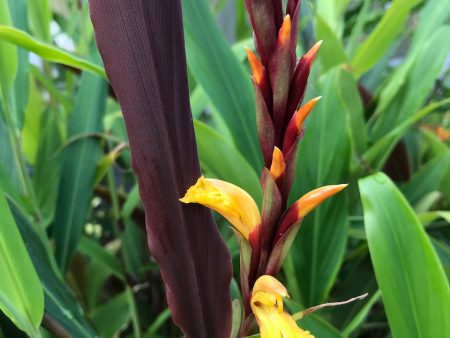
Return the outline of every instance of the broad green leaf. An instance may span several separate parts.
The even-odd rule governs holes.
[[[37,200],[43,217],[42,223],[47,226],[53,220],[56,206],[57,196],[61,170],[62,157],[58,152],[62,144],[63,137],[60,130],[57,115],[52,111],[48,110],[39,114],[35,111],[38,119],[38,123],[28,128],[35,129],[39,131],[39,138],[37,141],[37,148],[36,159],[32,181]],[[33,108],[39,109],[39,105]],[[52,176],[52,180],[47,179]]]
[[[394,0],[383,17],[369,36],[361,45],[357,50],[355,55],[351,63],[353,69],[357,77],[359,77],[377,63],[377,62],[386,52],[389,48],[391,44],[397,36],[402,30],[411,10],[423,0]]]
[[[77,249],[87,257],[96,261],[104,266],[109,270],[118,278],[123,281],[125,280],[125,272],[119,263],[116,257],[111,253],[94,240],[87,237],[81,237],[80,241]]]
[[[450,280],[450,246],[444,242],[436,240],[437,239],[432,239],[432,243],[434,248],[440,259],[442,265],[446,274],[448,280]]]
[[[102,337],[114,337],[117,333],[126,328],[130,320],[130,309],[129,307],[127,290],[112,298],[91,312],[90,317],[95,326]]]
[[[300,320],[298,323],[303,329],[308,330],[316,337],[325,338],[342,338],[342,336],[338,330],[331,324],[324,319],[317,315],[312,314]]]
[[[335,68],[327,73],[321,80],[317,90],[324,97],[317,104],[308,121],[304,138],[300,145],[296,179],[290,199],[297,199],[304,194],[323,185],[344,183],[348,179],[350,163],[351,147],[350,135],[348,123],[349,114],[339,92],[339,80],[343,69]],[[319,304],[326,299],[333,284],[343,258],[346,243],[348,223],[346,191],[344,191],[323,204],[305,218],[295,242],[291,250],[295,265],[302,301],[305,306],[313,306]]]
[[[39,337],[38,329],[44,314],[44,295],[42,286],[13,217],[3,192],[0,188],[0,190],[0,274],[2,280],[0,284],[0,310],[5,313],[16,326],[27,333],[30,337]]]
[[[450,318],[450,287],[442,266],[434,249],[427,235],[406,200],[388,177],[380,172],[359,181],[359,185],[364,209],[365,226],[369,248],[377,280],[380,288],[385,309],[393,337],[450,337],[450,322],[446,319]]]
[[[29,79],[29,55],[28,51],[18,47],[18,67],[12,94],[14,103],[15,121],[18,130],[23,129],[25,109],[28,101]],[[28,30],[27,9],[26,0],[8,0],[13,24],[15,27],[25,31]]]
[[[28,0],[29,12],[31,27],[33,31],[35,36],[49,43],[51,39],[50,32],[50,23],[52,18],[52,14],[50,6],[50,0],[38,0],[40,1],[32,0]]]
[[[370,7],[372,0],[363,0],[363,4],[357,15],[355,24],[346,45],[346,51],[348,56],[353,58],[355,50],[360,43],[359,39],[364,32],[365,25],[369,19],[371,14]]]
[[[345,7],[349,0],[316,0],[316,17],[322,18],[324,22],[326,22],[329,29],[335,33],[338,39],[342,36],[343,26],[343,11]]]
[[[2,69],[0,73],[0,95],[2,95],[4,100],[7,99],[8,94],[14,82],[17,73],[18,65],[18,61],[17,48],[12,44],[7,42],[0,39],[0,65],[2,65]],[[0,0],[0,25],[12,25],[12,20],[7,0]]]
[[[15,160],[14,154],[12,148],[9,130],[7,128],[0,118],[0,188],[7,194],[17,202],[22,204],[22,197],[25,195],[22,189],[22,185]]]
[[[129,220],[125,219],[125,230],[122,239],[122,254],[127,273],[134,275],[138,279],[145,279],[145,275],[142,268],[148,259],[147,240],[146,242],[145,230],[130,219]]]
[[[187,59],[189,68],[196,80],[204,89],[212,103],[221,115],[232,133],[236,146],[243,156],[248,159],[249,163],[254,169],[259,171],[262,166],[262,157],[256,130],[254,99],[254,95],[250,79],[250,75],[245,73],[244,69],[233,54],[226,41],[219,31],[214,19],[211,14],[207,0],[188,0],[183,2]]]
[[[26,247],[41,281],[45,297],[45,313],[58,322],[72,337],[91,338],[96,336],[95,332],[83,317],[83,310],[70,289],[61,276],[61,272],[58,270],[49,241],[45,233],[38,228],[35,224],[32,225],[24,215],[14,204],[10,203],[11,209],[25,243]],[[92,278],[97,277],[94,274]],[[97,268],[96,273],[99,273]]]
[[[197,145],[201,164],[208,174],[217,178],[222,179],[237,185],[247,191],[255,200],[258,204],[261,202],[262,194],[258,176],[255,171],[237,149],[225,139],[211,128],[199,121],[194,121],[194,125],[197,141]]]
[[[239,331],[241,327],[241,324],[243,315],[242,311],[243,311],[241,303],[242,302],[238,299],[234,299],[232,302],[232,330],[230,336],[230,338],[238,338],[239,336]]]
[[[329,26],[329,22],[325,21],[320,15],[316,15],[316,34],[318,40],[323,40],[318,56],[321,64],[322,70],[321,68],[322,74],[326,73],[328,70],[336,66],[347,62],[347,58],[341,42],[337,36],[335,31]]]
[[[14,44],[30,51],[40,56],[47,61],[58,63],[68,66],[94,73],[106,78],[106,75],[103,68],[83,59],[37,39],[31,36],[24,31],[3,25],[0,25],[0,44],[4,41]]]
[[[417,216],[421,224],[426,227],[427,226],[431,223],[440,218],[444,219],[447,223],[447,225],[450,225],[450,211],[425,211],[427,212],[418,213]]]
[[[447,152],[437,157],[426,164],[417,172],[413,176],[406,184],[401,187],[401,190],[410,203],[413,204],[417,203],[422,197],[431,192],[439,190],[442,182],[450,167],[450,151]]]
[[[387,105],[381,102],[374,115],[375,119],[371,129],[371,139],[377,140],[399,125],[418,111],[424,103],[432,89],[434,88],[436,80],[441,71],[450,50],[450,26],[442,26],[433,33],[423,45],[410,68],[404,81],[394,100]]]
[[[352,135],[352,142],[355,154],[360,155],[367,149],[367,139],[364,115],[364,109],[362,100],[358,90],[358,85],[351,72],[344,70],[342,70],[339,75],[339,86],[338,93],[339,93],[343,104],[346,108],[350,125],[350,131]]]
[[[64,152],[63,163],[54,224],[54,233],[56,248],[56,256],[58,264],[64,272],[79,241],[89,210],[95,174],[96,163],[102,154],[98,140],[90,138],[83,138],[69,145]],[[96,132],[101,132],[107,92],[107,84],[103,79],[85,72],[82,76],[80,86],[75,101],[74,111],[69,122],[69,137],[81,134]]]
[[[393,71],[388,82],[383,87],[380,96],[380,101],[377,109],[377,113],[386,109],[397,96],[399,91],[405,83],[408,74],[419,53],[423,52],[424,46],[436,30],[447,20],[450,15],[448,8],[450,8],[450,0],[427,0],[420,12],[417,19],[418,24],[412,40],[411,46],[406,59],[402,64]],[[442,48],[445,46],[436,46],[436,45],[431,48]]]
[[[28,104],[25,111],[24,124],[22,131],[22,145],[24,153],[29,163],[33,165],[35,164],[38,150],[38,146],[41,135],[41,117],[45,108],[45,104],[41,94],[38,89],[33,78],[29,83],[29,91],[28,89],[29,97]]]
[[[434,102],[429,104],[415,113],[414,115],[410,116],[401,122],[395,127],[390,130],[387,134],[382,137],[365,152],[363,156],[364,163],[373,167],[377,171],[381,170],[393,149],[397,143],[410,127],[435,110],[444,106],[450,104],[450,98],[438,102]]]

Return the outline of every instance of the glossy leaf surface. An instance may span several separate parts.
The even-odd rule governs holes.
[[[417,219],[412,209],[396,187],[384,174],[378,173],[358,181],[364,208],[364,217],[368,243],[371,256],[391,330],[394,337],[445,337],[450,335],[450,324],[447,319],[450,315],[450,287],[443,269],[427,235]]]

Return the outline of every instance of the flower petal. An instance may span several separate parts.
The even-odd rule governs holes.
[[[339,185],[332,185],[321,187],[317,189],[313,190],[301,197],[298,201],[291,205],[285,213],[281,221],[275,238],[275,242],[289,230],[291,226],[295,225],[295,224],[327,199],[341,191],[347,187],[347,184],[343,184]]]
[[[193,186],[189,188],[185,195],[180,201],[184,203],[198,203],[216,211],[229,221],[246,239],[256,226],[260,224],[261,218],[259,210],[254,200],[247,192],[233,184],[221,180],[213,179],[207,179],[201,176]]]

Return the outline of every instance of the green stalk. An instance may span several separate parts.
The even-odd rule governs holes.
[[[8,96],[7,93],[3,92],[4,112],[5,120],[13,151],[14,159],[16,163],[17,167],[19,171],[19,175],[22,187],[24,192],[26,196],[30,198],[33,207],[35,212],[35,216],[38,222],[42,221],[42,216],[39,207],[30,176],[27,171],[26,165],[21,146],[20,132],[16,128],[14,124]]]

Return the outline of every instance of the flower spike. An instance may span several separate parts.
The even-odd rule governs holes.
[[[251,301],[251,307],[260,328],[261,338],[285,337],[286,338],[315,338],[309,332],[304,330],[299,327],[291,315],[284,311],[283,306],[283,298],[289,297],[286,288],[278,280],[271,276],[267,275],[262,275],[255,283],[252,294]]]
[[[254,228],[260,224],[261,218],[259,210],[255,202],[249,194],[242,189],[230,183],[215,179],[208,179],[201,176],[193,186],[189,188],[185,195],[180,201],[184,203],[196,203],[201,204],[217,212],[225,218],[247,239]]]

